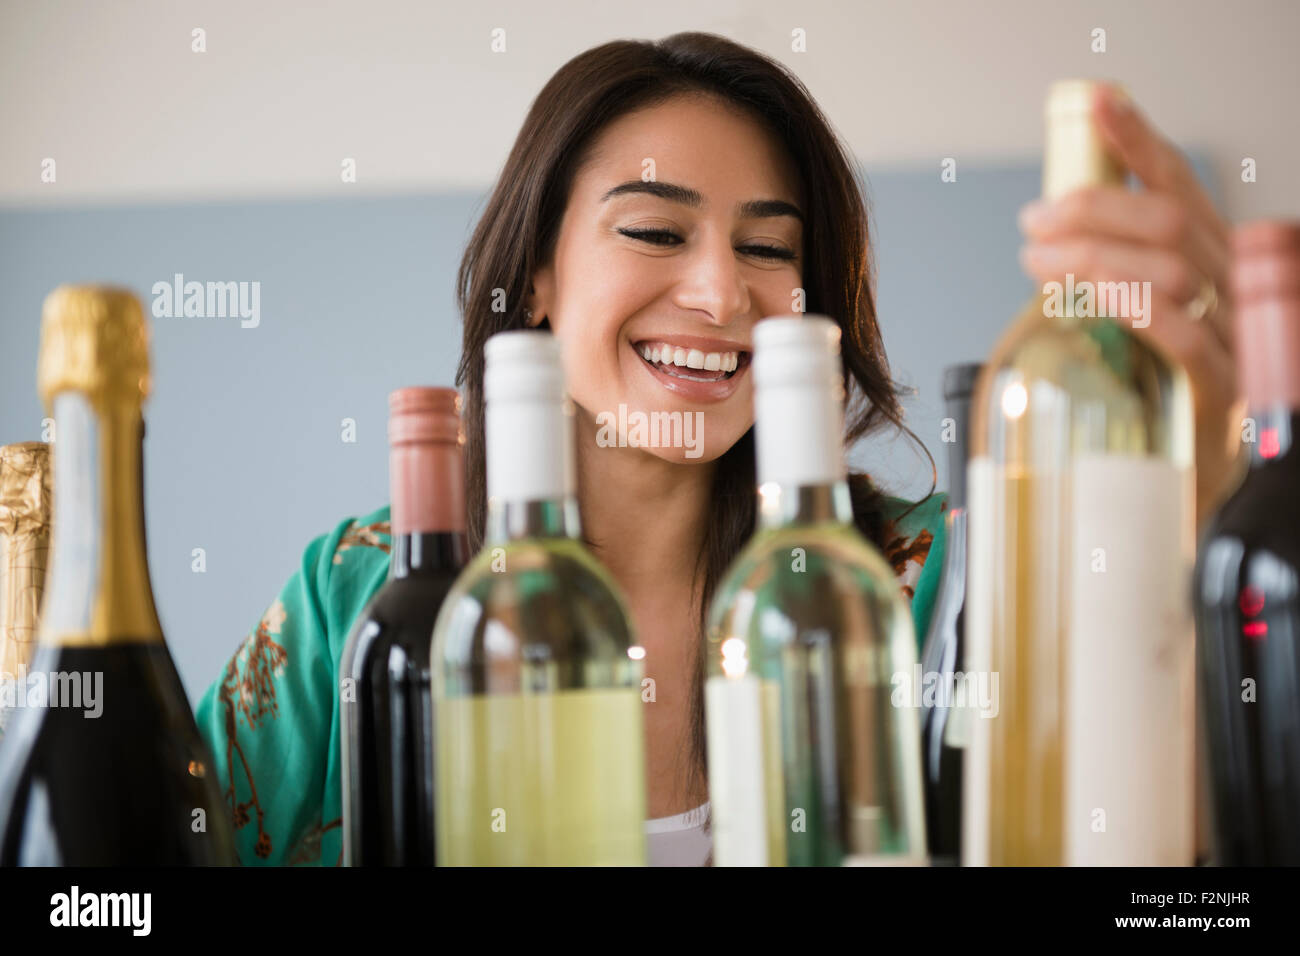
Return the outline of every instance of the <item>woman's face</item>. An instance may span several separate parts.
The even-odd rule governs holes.
[[[674,462],[714,461],[753,425],[752,330],[759,318],[792,313],[802,274],[802,202],[796,170],[779,143],[754,121],[712,97],[690,94],[621,117],[603,129],[574,180],[552,260],[536,273],[529,307],[548,320],[561,345],[570,396],[579,407],[580,427],[594,430],[598,445],[642,446],[646,452]]]

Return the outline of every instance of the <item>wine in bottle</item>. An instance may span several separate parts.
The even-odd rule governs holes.
[[[1248,409],[1242,432],[1249,446],[1249,468],[1241,485],[1213,519],[1202,540],[1196,575],[1195,600],[1198,629],[1198,669],[1210,780],[1214,858],[1219,865],[1300,865],[1300,444],[1300,223],[1263,222],[1238,227],[1233,234],[1233,287],[1236,312],[1237,361]]]
[[[572,408],[566,401],[558,344],[547,332],[502,332],[487,341],[484,385],[488,508],[485,545],[457,580],[439,613],[432,642],[436,783],[435,815],[438,865],[644,865],[646,796],[640,653],[617,584],[581,543],[574,477]]]
[[[396,390],[389,397],[391,559],[389,577],[356,622],[340,660],[344,862],[350,866],[433,866],[435,861],[433,823],[432,707],[429,662],[430,637],[438,611],[468,555],[466,536],[458,394],[453,389],[412,387]]]
[[[934,865],[952,865],[958,862],[960,843],[962,761],[976,702],[970,698],[974,685],[965,678],[966,655],[964,625],[966,590],[966,472],[969,443],[969,405],[981,364],[962,364],[945,368],[944,385],[947,419],[944,426],[951,429],[944,561],[922,654],[922,671],[928,678],[936,674],[942,691],[923,713],[921,732],[926,801],[927,842]]]
[[[914,706],[894,706],[891,689],[899,674],[910,681],[918,657],[911,616],[889,564],[854,528],[842,446],[843,390],[838,327],[824,316],[766,318],[754,326],[754,361],[760,527],[723,577],[709,611],[705,703],[715,864],[828,866],[867,863],[913,863],[925,859],[925,843],[918,714]]]
[[[49,465],[49,445],[43,442],[24,442],[0,447],[0,740],[3,736],[12,708],[26,702],[26,678],[36,646],[40,604],[44,590],[51,520],[51,491],[52,477]]]
[[[1188,597],[1194,552],[1193,407],[1187,375],[1151,339],[1134,330],[1154,319],[1141,283],[1088,283],[1068,274],[1048,284],[999,340],[976,386],[969,472],[968,669],[999,675],[997,717],[976,719],[964,769],[963,863],[978,865],[1191,865],[1194,846],[1194,645]],[[1054,83],[1048,96],[1044,196],[1051,200],[1080,187],[1123,184],[1124,174],[1091,121],[1094,82]]]
[[[159,626],[147,567],[142,487],[142,403],[149,389],[148,329],[139,303],[131,293],[111,288],[60,287],[45,300],[38,379],[42,397],[59,430],[52,456],[55,507],[47,589],[42,607],[38,646],[28,678],[27,707],[15,710],[0,755],[0,865],[223,865],[235,862],[231,825],[209,756]]]

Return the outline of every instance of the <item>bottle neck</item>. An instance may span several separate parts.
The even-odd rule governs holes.
[[[38,632],[40,600],[44,590],[49,546],[49,534],[43,531],[28,530],[9,534],[0,531],[0,681],[25,673],[34,653]]]
[[[57,425],[57,442],[52,456],[53,498],[59,509],[52,530],[50,568],[40,630],[41,644],[100,646],[122,643],[163,642],[151,589],[146,554],[143,503],[142,448],[144,425],[138,402],[104,400],[98,408],[81,392],[65,391],[54,396],[51,408]]]
[[[1292,453],[1294,443],[1300,436],[1300,408],[1291,408],[1284,404],[1275,404],[1267,407],[1249,410],[1247,418],[1247,428],[1252,429],[1254,434],[1243,434],[1250,449],[1250,465],[1252,469],[1275,463]]]
[[[948,486],[947,502],[950,510],[964,509],[966,505],[966,474],[969,452],[970,396],[947,399],[947,414],[953,423],[953,432],[952,439],[948,444]]]
[[[852,513],[842,447],[843,413],[839,383],[819,376],[810,381],[798,379],[758,385],[755,390],[757,471],[760,500],[760,524],[767,526],[824,521],[852,522]]]
[[[465,529],[464,489],[461,452],[459,444],[436,441],[403,441],[390,447],[390,526],[392,537],[390,577],[396,578],[455,570],[463,565],[469,554]]]
[[[465,564],[469,554],[467,537],[464,531],[438,531],[434,532],[410,532],[393,535],[390,568],[390,578],[400,578],[442,574],[459,570]]]
[[[783,484],[776,482],[766,482],[759,487],[760,504],[759,511],[759,525],[764,528],[827,523],[851,524],[853,519],[851,499],[847,483],[843,478],[820,484]]]
[[[1088,187],[1124,186],[1127,171],[1111,154],[1109,145],[1095,124],[1089,103],[1080,100],[1081,90],[1075,90],[1049,100],[1046,124],[1042,187],[1042,197],[1045,202],[1053,202],[1074,191]],[[1058,277],[1051,292],[1038,285],[1034,291],[1040,296],[1044,317],[1055,322],[1073,324],[1099,318],[1118,318],[1102,313],[1114,311],[1109,304],[1089,303],[1087,297],[1093,289],[1090,283],[1076,287],[1075,277],[1070,273]],[[1133,305],[1127,304],[1124,311],[1132,311]]]
[[[532,538],[580,538],[580,520],[576,499],[572,495],[554,499],[509,500],[489,499],[484,542],[489,545],[497,545],[516,540]]]

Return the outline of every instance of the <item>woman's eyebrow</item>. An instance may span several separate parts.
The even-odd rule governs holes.
[[[634,180],[619,184],[607,191],[601,198],[601,203],[620,195],[643,193],[698,209],[706,205],[703,196],[697,191],[688,187],[665,182]],[[804,216],[796,206],[783,200],[757,199],[739,203],[737,209],[739,218],[746,219],[791,216],[804,223]]]

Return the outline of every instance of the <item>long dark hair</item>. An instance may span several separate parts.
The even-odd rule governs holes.
[[[921,444],[903,422],[899,388],[891,377],[875,313],[868,213],[855,163],[800,80],[776,60],[714,34],[687,32],[656,41],[615,40],[584,52],[562,66],[535,99],[466,249],[458,272],[457,301],[464,320],[463,350],[456,379],[463,396],[468,533],[472,552],[482,546],[486,513],[483,386],[485,341],[500,331],[525,328],[524,304],[533,272],[550,260],[574,176],[588,147],[607,124],[622,115],[686,93],[710,93],[744,109],[781,142],[801,175],[806,207],[803,284],[806,310],[830,316],[840,324],[846,401],[845,446],[880,428],[891,425]],[[754,530],[756,513],[754,444],[752,428],[718,460],[713,486],[714,520],[707,523],[697,561],[695,593],[703,632],[709,600],[724,571]],[[849,479],[857,526],[883,550],[882,492],[864,474]],[[702,646],[692,688],[691,783],[702,784],[705,765]]]

